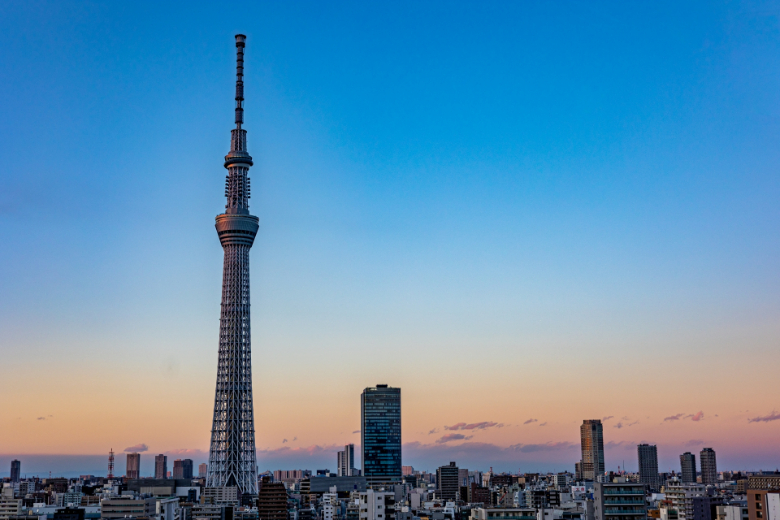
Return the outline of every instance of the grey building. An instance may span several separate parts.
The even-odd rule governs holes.
[[[368,487],[373,489],[402,483],[401,438],[401,389],[389,387],[385,384],[381,384],[374,387],[366,388],[361,395],[361,418],[362,474],[366,479]]]
[[[15,459],[11,461],[10,478],[11,482],[15,483],[20,481],[20,461]]]
[[[190,459],[178,459],[174,461],[173,474],[173,478],[178,479],[193,479],[193,461]]]
[[[681,482],[686,483],[696,483],[696,478],[697,474],[696,467],[695,455],[689,452],[686,452],[680,456],[681,470]]]
[[[354,476],[354,444],[348,444],[343,451],[337,452],[337,476],[341,477],[348,476]]]
[[[645,485],[640,483],[595,483],[594,490],[594,520],[647,520],[647,509],[645,499]]]
[[[163,479],[167,478],[167,456],[160,454],[155,457],[155,479]]]
[[[700,455],[701,474],[702,478],[702,484],[707,485],[716,485],[718,480],[718,476],[715,451],[711,448],[706,447],[701,450]]]
[[[656,445],[642,444],[637,445],[639,476],[639,482],[648,486],[651,490],[658,491],[660,486],[659,481],[657,447]]]
[[[459,469],[454,461],[447,466],[443,466],[438,468],[436,473],[438,494],[441,499],[448,500],[455,500],[459,491]]]
[[[596,480],[596,476],[604,474],[605,470],[603,435],[603,428],[601,420],[584,420],[581,426],[581,451],[582,455],[581,466],[582,478],[586,480]]]

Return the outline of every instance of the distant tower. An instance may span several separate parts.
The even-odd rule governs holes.
[[[337,476],[354,476],[354,444],[345,445],[344,451],[337,452]]]
[[[637,447],[638,456],[639,482],[648,486],[651,490],[658,491],[659,487],[658,459],[657,454],[657,445],[639,444]]]
[[[10,480],[15,483],[20,481],[20,460],[12,460],[11,465]]]
[[[718,480],[718,476],[715,451],[711,448],[703,448],[700,454],[700,460],[702,480],[702,484],[707,485],[716,485]]]
[[[108,473],[107,478],[110,480],[114,478],[113,472],[114,470],[114,454],[113,449],[111,449],[109,454],[108,465]]]
[[[695,483],[697,474],[696,467],[695,455],[689,452],[686,452],[680,456],[681,468],[681,481],[684,483]]]
[[[389,387],[385,384],[379,384],[374,387],[365,388],[361,396],[361,422],[362,474],[366,479],[367,486],[374,489],[397,484],[401,484],[402,478],[401,404],[401,389]]]
[[[228,171],[225,192],[227,201],[225,213],[216,216],[216,228],[224,253],[219,345],[219,356],[212,429],[206,487],[226,487],[237,486],[241,494],[257,496],[257,475],[251,368],[250,323],[249,253],[259,227],[258,218],[249,214],[248,201],[250,194],[248,172],[253,163],[247,151],[246,130],[242,129],[243,117],[243,59],[246,36],[236,35],[237,68],[235,122],[237,127],[231,131],[231,147],[223,165]]]
[[[605,470],[604,448],[603,441],[603,428],[601,420],[584,420],[581,426],[581,455],[582,453],[581,468],[582,476],[584,480],[596,480],[596,477],[604,474]]]
[[[167,458],[164,454],[160,454],[155,457],[155,479],[163,479],[167,478]]]
[[[126,477],[129,479],[136,479],[140,478],[140,453],[127,453],[126,472]]]

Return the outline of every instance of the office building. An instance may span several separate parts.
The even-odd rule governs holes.
[[[198,467],[198,477],[201,478],[205,478],[207,475],[208,465],[205,463],[201,463]]]
[[[780,489],[780,473],[777,473],[769,475],[752,475],[748,477],[747,488],[750,489],[764,489],[768,490],[773,489]]]
[[[190,459],[178,459],[174,461],[173,474],[173,479],[189,479],[193,478],[193,461]]]
[[[127,453],[126,474],[127,479],[138,479],[140,476],[140,453]]]
[[[605,471],[605,467],[603,437],[603,428],[601,420],[584,420],[581,426],[581,451],[582,455],[581,466],[582,478],[585,480],[596,480],[597,475],[603,475]]]
[[[686,452],[680,456],[681,472],[681,483],[696,483],[697,478],[695,455],[689,452]]]
[[[596,482],[594,488],[594,520],[647,520],[647,508],[645,500],[645,485],[640,483],[606,483]]]
[[[436,472],[437,480],[437,494],[439,499],[451,501],[456,499],[458,495],[460,486],[459,479],[459,469],[454,461],[447,466],[439,467]]]
[[[253,162],[247,150],[246,130],[242,128],[244,92],[243,76],[246,36],[238,34],[236,38],[237,58],[235,121],[236,127],[231,130],[231,146],[223,165],[228,171],[225,187],[226,204],[224,213],[217,216],[215,225],[220,243],[224,251],[217,374],[206,487],[218,488],[238,486],[241,495],[257,496],[257,472],[252,382],[250,309],[249,254],[259,227],[259,218],[249,214],[250,182],[248,175]]]
[[[718,481],[718,476],[715,451],[711,448],[705,447],[700,451],[700,459],[702,484],[707,485],[716,485]]]
[[[780,520],[780,490],[776,489],[772,491],[765,490],[759,490],[749,489],[747,495],[748,520]]]
[[[402,466],[402,475],[405,476],[413,475],[414,473],[414,468],[411,466]]]
[[[646,485],[650,489],[654,491],[659,491],[659,481],[657,447],[656,445],[642,444],[637,445],[639,476],[639,482]]]
[[[359,493],[359,520],[395,520],[395,496],[394,492],[382,492],[369,489],[364,492]]]
[[[156,513],[156,499],[152,498],[142,498],[138,499],[132,498],[112,498],[101,501],[101,519],[106,520],[119,520],[129,517],[138,518],[145,517],[152,518]]]
[[[259,488],[257,501],[258,515],[258,520],[288,520],[287,500],[288,496],[284,483],[280,482],[272,482],[269,477],[263,476]]]
[[[341,477],[348,476],[354,476],[354,444],[348,444],[343,451],[337,452],[337,476]]]
[[[378,489],[385,486],[400,484],[402,480],[401,425],[401,389],[382,384],[375,387],[366,388],[361,395],[361,419],[362,475],[366,478],[368,486],[373,489]]]
[[[669,483],[664,489],[667,501],[671,504],[672,508],[677,511],[680,520],[693,520],[694,516],[694,498],[707,496],[706,490],[705,486],[694,483]]]
[[[11,461],[10,478],[11,482],[16,483],[20,481],[20,474],[21,476],[20,467],[20,461],[15,459]]]
[[[155,457],[155,479],[163,479],[167,478],[168,469],[167,468],[167,456],[160,454]]]

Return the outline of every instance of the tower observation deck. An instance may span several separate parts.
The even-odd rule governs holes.
[[[227,200],[224,213],[216,216],[216,228],[224,253],[219,342],[219,355],[206,487],[237,487],[242,495],[257,495],[257,474],[253,404],[251,360],[249,254],[259,227],[257,217],[249,214],[250,183],[248,173],[253,163],[246,146],[246,132],[243,128],[243,61],[246,36],[236,34],[237,66],[235,122],[236,128],[231,131],[231,147],[223,165],[227,170],[225,194]]]

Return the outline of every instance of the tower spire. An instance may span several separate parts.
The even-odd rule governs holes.
[[[241,131],[241,126],[243,123],[243,61],[246,36],[242,34],[236,35],[237,59],[236,88],[236,99],[235,117],[236,129]]]

